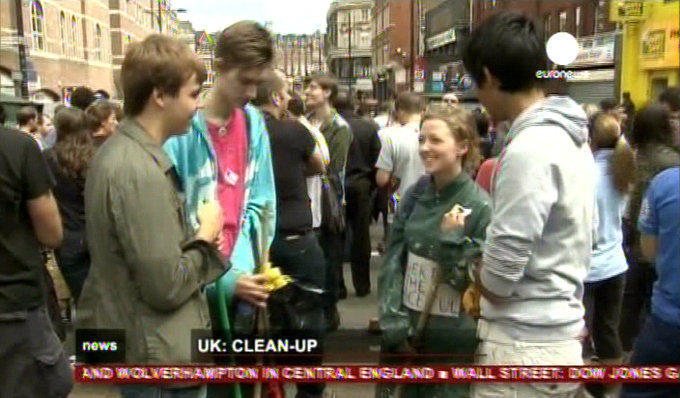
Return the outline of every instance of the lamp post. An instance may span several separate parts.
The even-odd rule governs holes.
[[[352,56],[352,20],[351,9],[348,13],[348,20],[349,24],[348,33],[349,44],[348,49],[348,59],[350,72],[349,83],[349,93],[351,97],[352,91],[352,87],[354,75],[354,72]]]
[[[19,87],[19,93],[22,98],[28,98],[28,65],[26,52],[23,22],[23,17],[22,0],[15,0],[15,8],[17,28],[19,67],[21,75]]]

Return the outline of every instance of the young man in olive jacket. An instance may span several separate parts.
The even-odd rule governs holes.
[[[92,259],[91,268],[80,298],[77,317],[79,328],[102,329],[124,329],[126,337],[125,346],[126,361],[132,363],[191,363],[191,329],[209,329],[209,313],[203,287],[225,272],[221,259],[211,261],[212,246],[220,232],[222,216],[216,203],[206,203],[198,213],[200,227],[193,237],[185,220],[183,200],[179,197],[176,171],[162,149],[163,142],[171,136],[185,131],[197,106],[200,87],[206,76],[203,66],[185,45],[166,36],[152,35],[143,41],[131,45],[122,64],[121,78],[123,83],[126,117],[115,134],[97,152],[86,181],[85,194],[87,237]],[[143,385],[121,386],[122,397],[155,396],[201,397],[205,395],[205,386],[190,386],[182,389]]]

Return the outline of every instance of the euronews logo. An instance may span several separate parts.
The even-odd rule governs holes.
[[[579,48],[578,42],[574,36],[566,32],[558,32],[550,37],[546,44],[546,50],[548,58],[555,64],[562,66],[566,66],[574,62],[578,54]],[[563,70],[540,70],[536,72],[536,78],[541,79],[561,79],[566,80],[574,78],[575,75],[573,71]]]

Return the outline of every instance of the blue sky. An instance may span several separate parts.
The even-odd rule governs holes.
[[[332,0],[190,0],[171,0],[172,7],[176,9],[183,8],[188,12],[179,15],[181,19],[187,19],[191,21],[195,30],[207,30],[211,32],[220,30],[239,20],[248,19],[263,23],[269,21],[273,23],[272,29],[274,33],[313,33],[317,28],[325,32],[326,22],[326,13]]]

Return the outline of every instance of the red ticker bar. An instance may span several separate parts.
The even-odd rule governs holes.
[[[159,366],[144,366],[118,365],[96,366],[78,365],[75,369],[76,380],[81,383],[111,383],[152,384],[175,383],[255,383],[275,380],[285,382],[414,383],[444,383],[459,384],[483,382],[488,383],[565,383],[586,382],[609,383],[680,383],[680,366],[647,366],[643,367],[627,366],[579,366],[569,367],[561,366],[549,367],[527,366],[440,366],[432,367],[398,366],[389,367],[375,366],[323,366],[315,367],[293,366],[264,367],[254,366],[179,366],[175,365]]]

